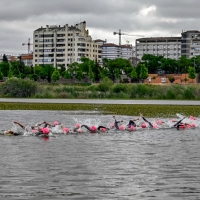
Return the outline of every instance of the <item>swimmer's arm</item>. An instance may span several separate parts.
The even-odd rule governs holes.
[[[27,131],[28,131],[27,127],[26,129],[25,126],[20,123],[16,121],[13,122],[16,124],[17,124],[22,128]]]
[[[16,124],[17,124],[24,129],[25,129],[25,126],[20,123],[16,121],[13,122]]]

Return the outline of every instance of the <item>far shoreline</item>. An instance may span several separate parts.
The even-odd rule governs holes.
[[[55,99],[48,99],[48,102],[44,103],[47,99],[4,99],[0,98],[0,110],[46,110],[59,111],[80,111],[81,115],[81,111],[98,111],[102,114],[121,115],[133,116],[137,116],[141,113],[147,117],[172,117],[176,116],[176,112],[186,116],[190,116],[190,115],[198,117],[200,114],[200,101],[195,101],[197,105],[193,105],[194,101],[169,101],[166,105],[167,101],[157,100],[152,102],[152,100],[133,100],[134,102],[128,104],[126,100],[112,100],[112,104],[107,104],[105,99],[102,104],[102,101],[96,99],[91,101],[87,100],[82,101],[78,99],[77,101],[73,100],[68,101],[64,101],[68,103],[62,103],[63,100]],[[75,103],[79,101],[82,103]],[[119,105],[119,101],[122,102]],[[179,106],[178,103],[182,103]],[[124,102],[123,105],[122,101]],[[87,103],[84,102],[87,101]]]

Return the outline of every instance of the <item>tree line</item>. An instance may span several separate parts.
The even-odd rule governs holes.
[[[167,74],[176,74],[187,73],[189,74],[189,78],[193,79],[196,77],[196,73],[200,73],[200,55],[192,58],[187,58],[183,56],[177,60],[168,58],[164,58],[163,56],[157,56],[149,54],[145,54],[137,65],[133,66],[130,61],[126,59],[118,58],[110,60],[104,57],[102,65],[95,60],[84,57],[81,58],[81,63],[75,62],[69,65],[67,69],[62,65],[59,65],[54,68],[53,65],[41,65],[33,67],[34,66],[25,66],[25,65],[20,55],[18,61],[8,61],[6,55],[3,55],[3,60],[0,64],[0,80],[3,80],[3,77],[8,77],[29,78],[36,81],[40,79],[45,80],[49,82],[59,80],[61,76],[66,79],[70,79],[74,77],[80,81],[87,76],[90,78],[91,82],[98,82],[102,79],[106,77],[112,80],[113,82],[117,79],[123,81],[121,82],[131,80],[131,82],[142,82],[148,78],[149,74],[156,74],[160,71],[164,71],[166,75]],[[126,75],[127,79],[121,80],[121,75]],[[171,77],[172,82],[173,82],[173,77]]]

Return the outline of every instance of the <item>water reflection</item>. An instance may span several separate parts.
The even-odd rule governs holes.
[[[93,134],[63,135],[61,134],[46,141],[37,137],[12,137],[0,136],[0,150],[1,154],[0,161],[1,170],[0,189],[0,198],[5,199],[119,199],[188,199],[200,199],[200,157],[199,153],[200,149],[199,143],[200,141],[199,128],[180,131],[175,129],[167,130],[147,130],[131,132],[111,132],[107,134]],[[112,116],[106,116],[99,114],[86,114],[49,111],[0,111],[0,124],[2,130],[10,127],[12,121],[16,120],[27,124],[31,124],[46,120],[52,122],[56,120],[61,121],[66,124],[74,125],[77,122],[93,122],[107,124],[112,121]],[[128,116],[119,116],[124,120],[129,120]]]

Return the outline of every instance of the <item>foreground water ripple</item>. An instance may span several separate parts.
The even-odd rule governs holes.
[[[115,132],[103,134],[58,135],[47,140],[35,137],[12,137],[0,136],[0,199],[41,199],[130,199],[166,200],[181,199],[200,199],[200,147],[199,143],[200,139],[199,134],[200,128],[191,130],[178,131],[173,129],[167,130],[150,130],[136,131],[131,133],[127,132]],[[3,130],[9,128],[12,121],[16,120],[28,124],[34,123],[45,120],[50,121],[59,120],[67,124],[74,124],[78,121],[91,120],[104,124],[112,121],[111,116],[95,115],[92,116],[86,113],[82,115],[70,114],[67,112],[45,111],[0,111],[2,119],[0,123]],[[128,121],[130,117],[121,116]]]

